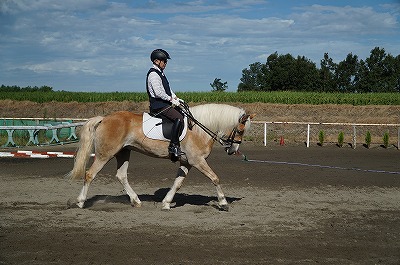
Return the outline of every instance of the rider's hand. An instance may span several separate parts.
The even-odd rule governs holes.
[[[181,103],[178,98],[172,98],[171,101],[173,107],[178,106],[181,104]]]

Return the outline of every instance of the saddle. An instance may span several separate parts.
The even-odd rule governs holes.
[[[143,124],[142,126],[144,135],[151,139],[167,141],[171,140],[171,134],[173,122],[166,118],[161,118],[152,116],[148,113],[144,112],[143,115]],[[184,119],[184,123],[183,128],[180,134],[179,141],[182,141],[186,135],[187,130],[188,126],[187,118],[185,115]]]

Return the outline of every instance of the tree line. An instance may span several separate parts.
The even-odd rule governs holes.
[[[238,91],[303,91],[326,92],[345,92],[356,93],[379,92],[400,92],[400,55],[394,56],[387,54],[383,48],[376,47],[370,51],[370,56],[364,60],[359,60],[358,56],[351,53],[342,61],[338,63],[333,62],[328,53],[324,53],[324,57],[320,62],[320,68],[317,68],[316,64],[303,56],[294,57],[290,54],[280,55],[276,52],[268,56],[266,63],[256,62],[249,65],[249,68],[242,69],[242,77],[238,86]]]
[[[43,86],[39,87],[35,86],[31,87],[31,86],[24,87],[14,86],[16,85],[12,86],[1,85],[0,90],[0,92],[52,92],[53,90],[53,88],[49,86]]]

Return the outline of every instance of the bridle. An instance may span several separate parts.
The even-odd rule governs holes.
[[[237,128],[241,125],[245,125],[247,121],[249,116],[245,114],[242,115],[239,119],[239,124],[235,127],[232,130],[227,139],[225,139],[219,138],[217,134],[195,119],[191,112],[187,103],[181,103],[180,107],[181,107],[182,112],[191,120],[202,129],[215,141],[219,143],[223,146],[225,147],[229,147],[233,144],[241,144],[242,140],[235,140],[236,136],[236,134],[238,134],[242,135],[244,131]]]
[[[233,128],[229,136],[226,140],[222,140],[225,142],[230,144],[231,145],[235,143],[236,144],[241,144],[242,140],[235,140],[236,136],[237,133],[241,135],[244,133],[244,130],[239,130],[238,127],[240,124],[245,125],[245,124],[247,121],[248,115],[244,114],[242,114],[242,115],[239,119],[239,125]]]

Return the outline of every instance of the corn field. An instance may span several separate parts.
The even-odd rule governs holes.
[[[324,104],[339,104],[362,105],[400,105],[400,93],[332,93],[310,92],[287,92],[283,91],[269,92],[262,92],[248,91],[246,92],[183,92],[177,93],[177,96],[188,102],[231,102],[254,103],[258,102],[263,103],[298,104],[311,104],[315,105]],[[146,92],[109,92],[105,93],[95,92],[77,92],[55,91],[53,92],[4,92],[0,93],[0,100],[31,101],[41,103],[54,101],[61,102],[95,102],[118,101],[124,101],[143,102],[149,100]]]

